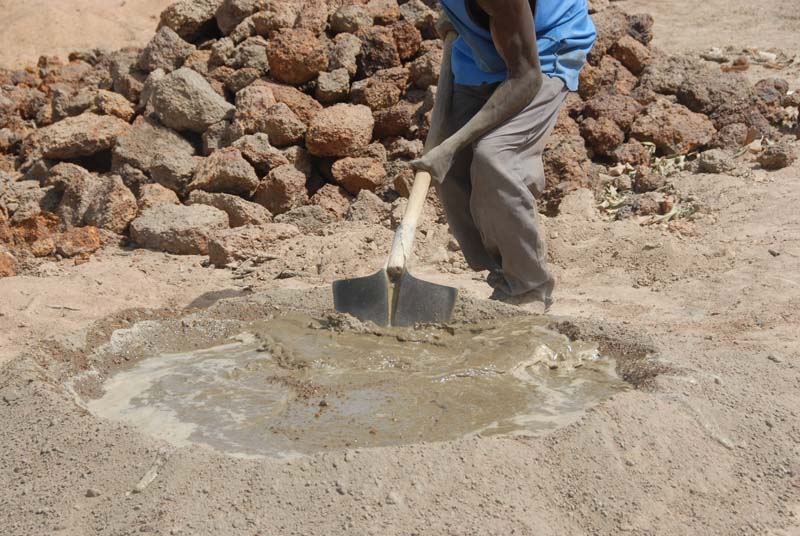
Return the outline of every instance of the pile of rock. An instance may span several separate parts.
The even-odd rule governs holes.
[[[592,15],[599,36],[581,76],[579,93],[570,96],[544,156],[548,181],[548,198],[557,203],[563,193],[579,186],[592,187],[598,184],[597,176],[612,167],[633,169],[632,180],[622,180],[617,185],[644,194],[664,186],[664,179],[655,179],[651,168],[654,158],[683,156],[709,149],[734,152],[758,138],[780,140],[789,132],[800,102],[800,94],[789,94],[787,81],[775,78],[766,79],[753,86],[742,73],[722,71],[719,65],[688,56],[668,56],[651,47],[653,20],[649,15],[629,15],[614,7],[607,7]],[[767,170],[788,165],[795,159],[792,146],[778,143],[769,150],[781,155],[771,159],[760,159]]]
[[[90,227],[129,236],[136,245],[178,253],[207,253],[213,236],[233,227],[252,234],[255,226],[270,238],[288,235],[282,225],[311,216],[322,222],[354,217],[352,204],[361,197],[369,205],[390,203],[407,192],[413,175],[407,162],[420,155],[428,128],[442,54],[435,30],[435,0],[180,0],[162,13],[159,29],[144,49],[75,52],[66,63],[43,56],[36,68],[19,71],[0,70],[0,240],[37,255],[77,255],[82,253],[55,245],[69,229]],[[684,154],[708,147],[738,148],[756,134],[771,136],[784,119],[783,106],[796,105],[782,80],[767,80],[753,87],[737,74],[724,74],[699,62],[660,56],[650,48],[653,19],[646,15],[631,15],[594,3],[599,37],[582,75],[580,94],[571,96],[545,153],[549,202],[554,206],[565,192],[580,186],[594,186],[601,167],[620,163],[647,168],[653,153],[644,144],[653,144],[660,155]],[[24,229],[39,229],[41,237]]]

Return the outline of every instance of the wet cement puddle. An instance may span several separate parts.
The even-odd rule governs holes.
[[[145,432],[178,445],[200,444],[228,454],[245,457],[292,457],[333,449],[384,446],[448,440],[474,435],[516,434],[535,435],[575,422],[587,408],[628,387],[616,374],[614,360],[600,355],[594,343],[571,343],[566,337],[542,327],[529,317],[498,320],[481,324],[365,333],[327,329],[307,317],[289,317],[253,324],[230,344],[188,353],[161,355],[139,361],[133,368],[117,373],[104,383],[105,396],[87,403],[90,411],[104,418],[132,423]]]

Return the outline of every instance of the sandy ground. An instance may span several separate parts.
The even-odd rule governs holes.
[[[779,172],[738,176],[686,174],[673,178],[677,189],[703,206],[697,220],[666,227],[604,221],[584,196],[573,195],[561,216],[546,221],[553,259],[561,282],[552,315],[575,318],[650,341],[657,361],[672,368],[649,387],[620,394],[589,413],[578,423],[539,439],[481,439],[326,454],[291,462],[234,460],[199,448],[172,449],[121,425],[98,421],[71,402],[54,376],[13,357],[38,351],[39,341],[55,336],[66,345],[76,331],[123,309],[204,305],[248,287],[257,292],[282,287],[307,287],[329,282],[335,271],[283,281],[200,267],[203,259],[107,249],[88,264],[47,266],[34,275],[0,280],[0,360],[8,362],[0,380],[0,527],[9,535],[246,534],[424,535],[707,534],[800,536],[800,218],[800,163]],[[744,1],[696,4],[680,1],[664,2],[623,1],[627,9],[645,8],[656,15],[659,44],[671,50],[704,49],[711,45],[774,46],[795,54],[800,47],[797,18],[786,0],[752,8]],[[416,273],[461,287],[469,295],[485,297],[489,290],[468,272],[446,273],[442,264],[418,266]],[[164,460],[157,479],[140,495],[129,492],[158,459]],[[367,267],[381,264],[379,247],[359,260]]]
[[[72,51],[89,48],[105,48],[113,50],[127,46],[142,46],[149,40],[158,22],[158,14],[173,1],[166,0],[0,0],[0,10],[3,14],[2,29],[0,33],[0,65],[18,67],[34,64],[41,55],[55,55],[65,57]]]
[[[3,30],[0,34],[0,66],[22,66],[35,63],[40,55],[66,55],[75,50],[96,47],[115,49],[131,45],[142,46],[148,41],[157,23],[159,14],[172,0],[11,0],[0,0],[0,10],[4,15]],[[614,3],[630,12],[648,12],[656,17],[656,45],[672,52],[686,52],[724,46],[786,49],[797,49],[796,39],[800,18],[795,0],[773,0],[761,3],[718,0],[699,2],[692,0],[623,0]]]

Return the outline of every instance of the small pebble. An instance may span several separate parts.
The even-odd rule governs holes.
[[[86,497],[93,498],[99,497],[102,493],[100,491],[94,488],[89,488],[86,492]]]

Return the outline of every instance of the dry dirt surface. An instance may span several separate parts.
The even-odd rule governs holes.
[[[239,300],[329,285],[334,278],[368,273],[378,267],[392,235],[384,226],[343,222],[290,242],[278,253],[283,264],[217,269],[204,266],[207,256],[176,256],[107,244],[86,263],[45,262],[19,276],[0,280],[0,533],[12,535],[399,535],[693,535],[697,534],[795,536],[800,535],[800,274],[800,162],[770,173],[742,153],[735,174],[678,172],[669,178],[674,190],[698,209],[694,217],[644,226],[637,218],[614,221],[597,209],[593,193],[580,188],[563,199],[560,215],[543,219],[560,284],[551,316],[575,336],[634,342],[649,349],[648,359],[661,374],[597,406],[574,424],[539,438],[473,438],[450,442],[332,452],[291,461],[234,459],[199,447],[175,448],[124,425],[95,419],[62,388],[67,375],[85,367],[86,351],[108,340],[112,330],[155,317],[179,318],[214,305],[236,316]],[[750,2],[694,3],[635,1],[620,2],[629,12],[644,8],[656,15],[656,43],[673,52],[734,45],[777,47],[794,55],[800,48],[798,20],[788,1],[761,6],[751,27]],[[448,250],[446,229],[430,209],[423,225],[415,274],[458,287],[471,298],[487,298],[489,288]],[[798,88],[796,67],[774,73]],[[158,475],[141,493],[132,491],[152,469]],[[265,297],[264,311],[287,306],[287,302]],[[30,52],[2,47],[14,59]]]
[[[615,4],[630,12],[650,12],[656,19],[656,31],[655,44],[671,52],[697,51],[713,47],[735,46],[741,48],[750,47],[786,49],[796,49],[796,37],[800,16],[797,11],[797,4],[792,0],[776,0],[762,3],[716,0],[705,2],[695,2],[691,0],[623,0]]]
[[[141,46],[147,42],[157,24],[159,13],[170,4],[170,0],[0,0],[0,10],[3,14],[3,30],[0,34],[0,65],[8,67],[19,67],[36,63],[40,55],[55,55],[64,57],[72,51],[88,48],[102,48],[113,50],[129,46]]]

